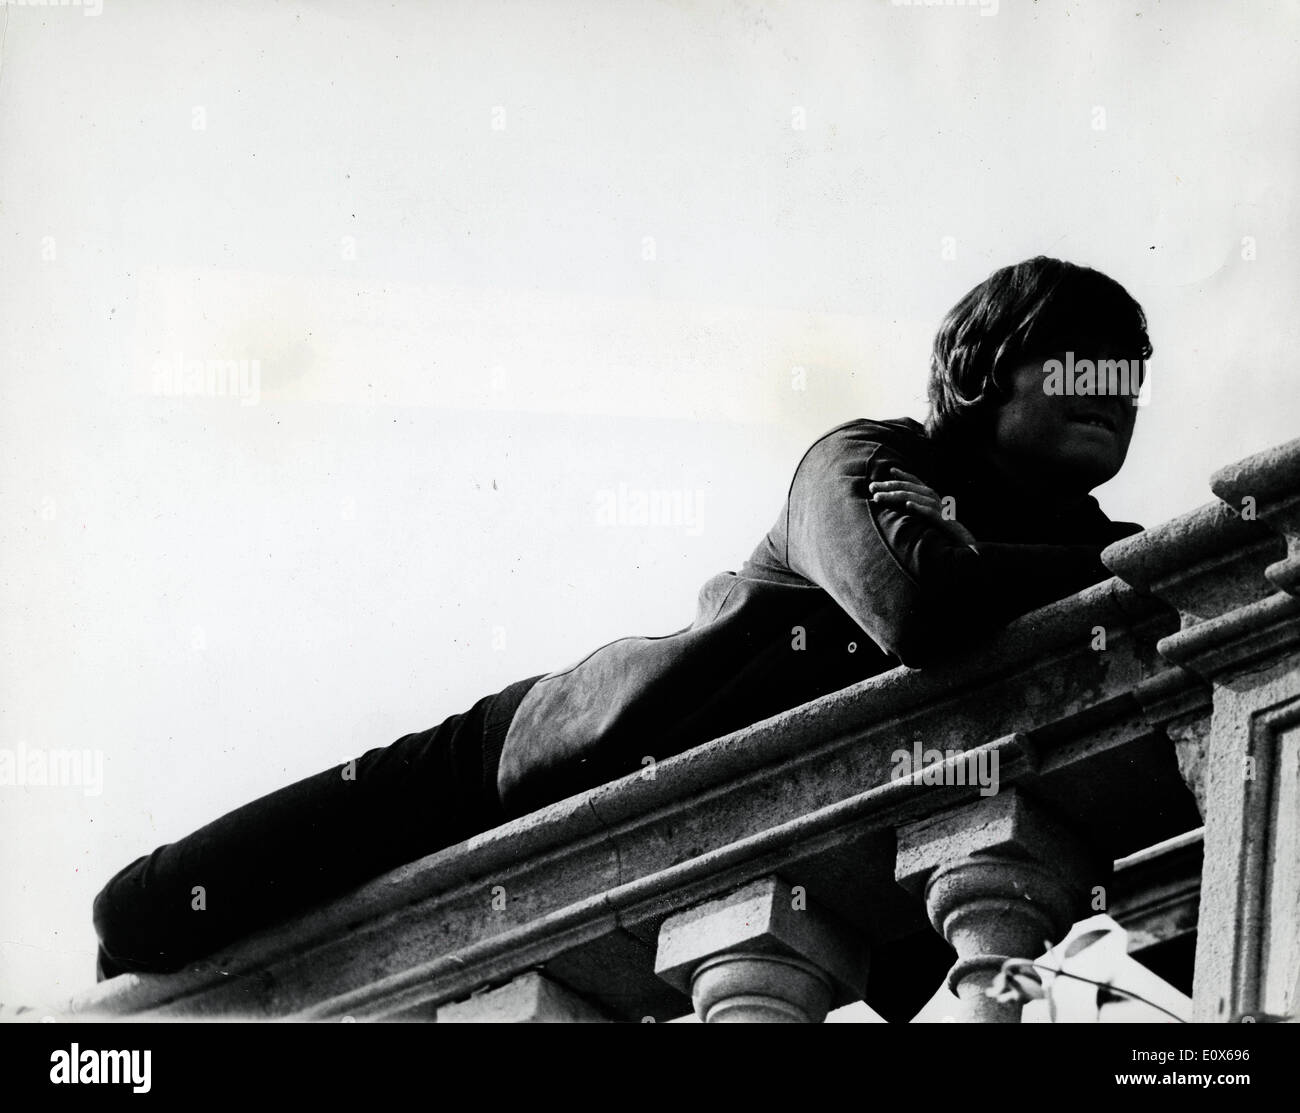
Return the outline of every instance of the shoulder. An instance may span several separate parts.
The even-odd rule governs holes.
[[[893,419],[876,419],[858,418],[837,425],[815,441],[814,445],[827,441],[838,442],[869,441],[894,445],[925,445],[929,443],[923,424],[913,419],[904,417]]]
[[[929,458],[933,448],[921,424],[912,418],[878,420],[859,418],[840,424],[822,435],[809,446],[800,462],[798,471],[850,468],[856,470],[857,466],[864,465],[883,447],[892,460],[903,460],[919,464]]]

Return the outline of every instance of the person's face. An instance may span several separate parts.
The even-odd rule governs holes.
[[[992,454],[1001,468],[1030,486],[1070,493],[1085,493],[1116,475],[1125,460],[1138,410],[1132,393],[1070,395],[1059,389],[1061,378],[1056,379],[1058,392],[1052,393],[1044,365],[1049,358],[1066,363],[1066,352],[1021,363],[1011,375],[1011,396],[994,414]],[[1105,347],[1095,351],[1073,353],[1076,366],[1082,360],[1122,359],[1123,354]]]

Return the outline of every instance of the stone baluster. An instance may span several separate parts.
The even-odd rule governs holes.
[[[692,998],[696,1014],[704,1022],[780,1022],[821,1023],[832,1006],[862,999],[865,992],[868,961],[866,942],[831,913],[810,905],[804,890],[772,876],[669,917],[660,928],[655,970],[660,977]]]
[[[925,901],[932,925],[958,953],[948,978],[949,989],[963,1004],[958,1020],[987,1023],[1019,1023],[1022,1005],[989,998],[986,992],[1007,958],[1036,959],[1088,912],[1089,888],[1107,879],[1110,865],[1015,788],[899,828],[896,879]]]

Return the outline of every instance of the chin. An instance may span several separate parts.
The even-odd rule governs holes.
[[[1045,461],[1041,464],[1053,477],[1054,485],[1062,490],[1082,494],[1086,493],[1110,480],[1119,472],[1123,460],[1117,462],[1110,458],[1103,459],[1090,454],[1085,456],[1072,456]]]

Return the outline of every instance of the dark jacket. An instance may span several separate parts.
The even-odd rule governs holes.
[[[902,664],[926,668],[1002,623],[1110,576],[1098,558],[1102,547],[1141,528],[1108,520],[1090,495],[1053,505],[1007,495],[981,460],[940,445],[913,419],[846,422],[815,442],[797,466],[781,515],[739,572],[721,572],[702,586],[693,624],[668,636],[620,638],[535,684],[515,713],[501,756],[497,786],[507,813],[513,815],[643,768],[643,757],[664,758]],[[955,496],[955,518],[976,537],[976,548],[966,547],[917,514],[869,500],[868,483],[891,477],[890,466],[912,472],[943,496]]]

